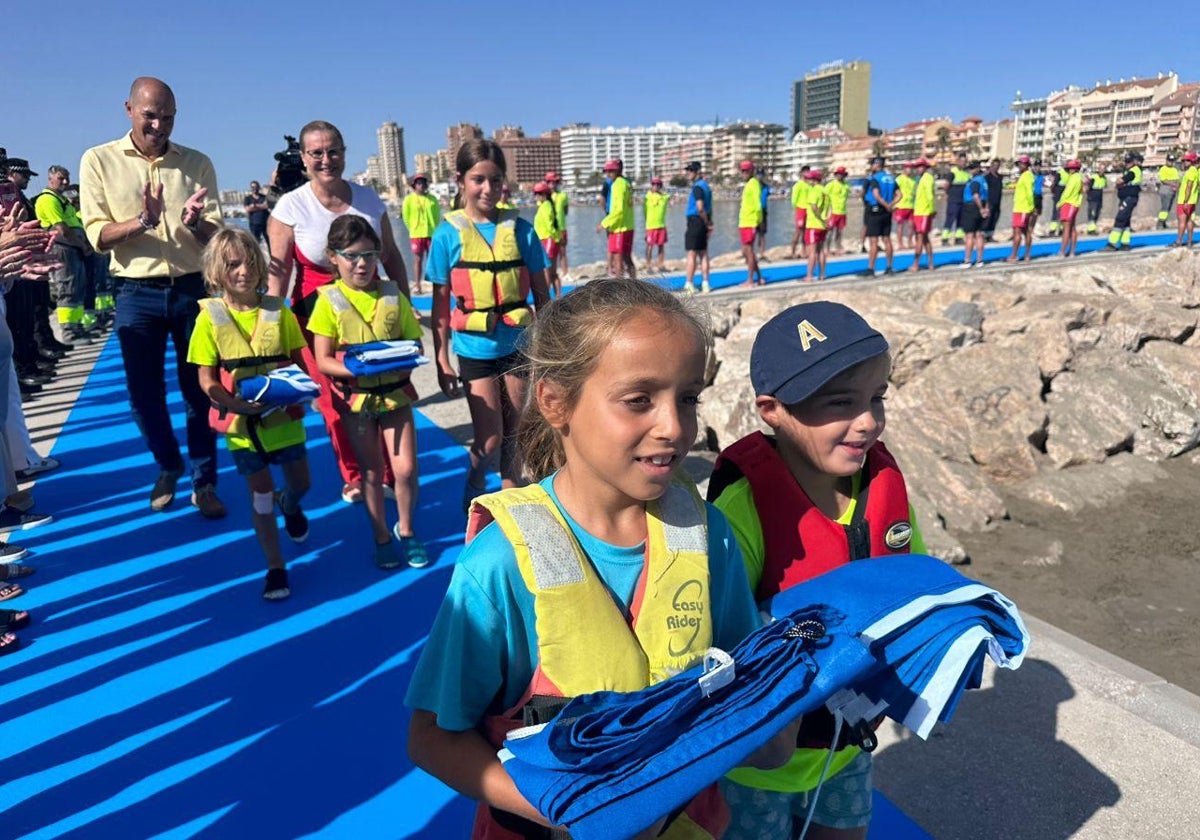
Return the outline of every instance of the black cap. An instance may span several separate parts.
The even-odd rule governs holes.
[[[871,158],[871,165],[877,164],[881,165],[885,165],[885,158],[882,156],[875,156]]]
[[[978,160],[973,160],[968,163],[968,169],[982,169],[982,162]]]
[[[702,169],[701,163],[697,161],[691,161],[684,167],[685,171],[692,172],[700,172]]]
[[[771,395],[788,406],[802,402],[839,374],[865,361],[887,353],[887,340],[857,313],[841,304],[825,300],[793,306],[776,315],[759,330],[751,351],[750,374],[756,396]]]
[[[13,173],[24,174],[30,176],[37,177],[38,173],[34,172],[29,168],[29,164],[26,159],[16,158],[7,158],[7,168],[9,173]]]

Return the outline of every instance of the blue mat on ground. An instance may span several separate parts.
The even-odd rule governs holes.
[[[863,275],[867,268],[868,258],[862,254],[828,258],[827,279]],[[806,264],[803,260],[780,265],[761,263],[763,278],[767,284],[805,279],[807,272]],[[710,277],[710,287],[715,290],[741,285],[747,276],[745,266],[732,269],[713,270]],[[1175,232],[1146,232],[1132,235],[1131,245],[1134,249],[1164,246],[1175,240]],[[934,261],[936,266],[956,266],[963,261],[965,251],[962,247],[942,249],[935,243]],[[673,291],[683,290],[685,274],[647,275],[639,273],[639,277]],[[1060,239],[1034,240],[1032,251],[1033,259],[1052,257],[1060,250]],[[1001,263],[1011,254],[1011,242],[986,246],[984,260],[988,263]],[[1081,255],[1101,251],[1108,241],[1102,238],[1079,238],[1076,252]],[[912,264],[912,249],[896,250],[893,265],[896,272],[907,271]],[[413,306],[423,312],[430,312],[432,297],[425,295],[412,298]],[[881,251],[872,269],[883,269],[886,263]],[[565,285],[563,291],[569,291],[575,286]],[[695,282],[700,283],[698,274]]]
[[[292,598],[271,604],[260,598],[265,565],[253,534],[245,485],[222,452],[219,490],[231,513],[225,521],[205,522],[189,505],[186,478],[170,511],[155,515],[146,502],[156,469],[129,414],[120,356],[114,340],[103,350],[53,450],[65,465],[36,484],[37,508],[56,514],[52,524],[20,535],[39,573],[23,581],[29,593],[4,606],[32,610],[35,622],[20,633],[24,648],[0,660],[0,834],[7,838],[289,838],[464,837],[475,806],[410,764],[405,750],[408,715],[401,700],[462,542],[461,489],[468,461],[464,449],[417,412],[421,481],[419,531],[436,562],[427,569],[380,572],[372,563],[370,534],[361,505],[345,505],[327,436],[316,413],[306,415],[313,486],[305,501],[312,533],[301,546],[282,540],[291,571]],[[928,836],[879,794],[872,838]],[[176,385],[168,383],[176,429],[183,434],[183,408]]]

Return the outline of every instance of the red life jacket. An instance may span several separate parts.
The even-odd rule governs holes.
[[[855,559],[908,553],[912,534],[905,481],[893,457],[880,441],[868,453],[852,523],[844,527],[823,514],[801,488],[769,439],[756,431],[723,450],[714,467],[714,480],[720,475],[719,486],[709,488],[710,499],[739,477],[729,466],[748,479],[763,531],[765,548],[764,571],[755,595],[759,601]]]

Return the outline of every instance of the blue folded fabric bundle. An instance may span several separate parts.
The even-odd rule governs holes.
[[[353,376],[364,376],[396,371],[409,370],[429,362],[420,352],[419,342],[411,340],[393,340],[372,342],[348,347],[344,354],[343,363]]]
[[[242,379],[237,383],[239,394],[245,400],[271,406],[287,406],[300,404],[314,399],[320,394],[319,386],[298,366],[294,364],[273,370],[266,374]]]
[[[629,693],[599,692],[574,698],[550,724],[512,731],[499,756],[520,791],[543,815],[581,840],[631,836],[689,801],[801,715],[816,710],[845,688],[889,705],[888,714],[924,737],[938,718],[948,718],[964,689],[979,685],[983,656],[990,655],[1001,667],[1018,668],[1028,645],[1028,636],[1014,605],[995,591],[969,580],[936,558],[912,555],[850,563],[774,597],[764,605],[775,619],[730,651],[736,672],[732,682],[706,696],[697,682],[705,670],[699,665],[645,690]]]

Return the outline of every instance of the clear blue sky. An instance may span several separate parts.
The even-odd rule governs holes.
[[[1195,22],[1178,6],[1093,0],[1072,20],[1049,3],[1000,2],[956,19],[942,2],[841,3],[617,0],[606,2],[381,2],[212,0],[202,3],[129,4],[68,2],[50,14],[43,3],[17,2],[5,11],[4,106],[0,143],[43,175],[50,163],[64,163],[75,175],[82,150],[129,130],[122,106],[133,77],[155,75],[172,85],[179,104],[174,139],[211,155],[223,189],[268,178],[283,137],[313,118],[339,125],[350,147],[348,172],[359,171],[376,148],[375,129],[389,118],[404,126],[409,168],[414,153],[444,146],[446,125],[466,120],[490,132],[502,123],[521,124],[530,135],[576,120],[601,125],[639,125],[663,119],[688,123],[743,118],[787,123],[790,82],[818,64],[842,58],[872,62],[871,124],[885,128],[933,115],[1004,117],[1016,90],[1032,97],[1068,85],[1176,70],[1184,81],[1200,80]]]

